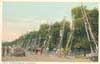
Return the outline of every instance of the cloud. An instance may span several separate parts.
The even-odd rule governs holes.
[[[11,41],[26,33],[34,30],[39,30],[40,25],[46,23],[48,23],[47,20],[40,19],[36,17],[29,17],[25,18],[27,17],[23,18],[25,17],[19,18],[14,17],[16,18],[11,18],[7,17],[9,18],[4,18],[3,21],[3,40],[10,41]]]

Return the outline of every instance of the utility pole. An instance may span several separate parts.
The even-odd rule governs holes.
[[[58,48],[57,51],[58,54],[59,52],[61,56],[62,49],[61,51],[62,47],[62,43],[64,34],[65,28],[66,22],[65,24],[66,20],[66,17],[64,17],[63,21],[62,19],[63,23],[63,26],[61,30],[60,31],[60,41],[57,48]]]
[[[87,37],[89,42],[95,42],[94,43],[96,47],[95,52],[98,53],[98,48],[97,41],[96,41],[94,36],[92,32],[92,31],[88,18],[85,10],[84,9],[83,5],[81,5],[81,11],[82,13],[85,26],[85,28],[87,35]],[[91,43],[90,43],[91,53],[91,54],[94,53],[93,48]]]
[[[48,31],[48,36],[47,34],[48,38],[46,42],[45,40],[45,45],[46,43],[45,47],[47,52],[49,51],[50,40],[52,36],[51,35],[51,30],[52,24],[49,20],[48,23],[49,26]]]
[[[70,24],[72,24],[70,28],[70,32],[71,31],[67,41],[66,48],[67,49],[71,48],[72,42],[71,42],[73,37],[74,29],[73,22]],[[68,52],[68,51],[67,50],[67,52]]]

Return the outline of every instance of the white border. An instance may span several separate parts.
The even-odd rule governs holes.
[[[30,2],[28,1],[37,2],[82,2],[80,1],[87,2],[98,2],[100,0],[2,0],[5,1],[26,1]]]
[[[2,48],[1,44],[2,40],[1,42],[2,38],[2,4],[0,0],[0,62],[1,60],[1,46]]]
[[[99,63],[100,63],[100,4],[99,5],[98,9],[99,9],[99,22],[98,22],[99,23],[99,32],[98,33],[99,33],[99,36],[98,36],[98,43],[99,43]],[[100,3],[100,2],[99,2]]]

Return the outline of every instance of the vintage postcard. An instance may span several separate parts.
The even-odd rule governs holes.
[[[21,62],[19,61],[26,62],[74,62],[99,62],[99,29],[99,9],[98,11],[99,3],[97,2],[82,2],[84,1],[76,2],[46,2],[48,1],[44,2],[22,1],[3,1],[2,4],[2,35],[1,54],[1,61],[4,62]]]

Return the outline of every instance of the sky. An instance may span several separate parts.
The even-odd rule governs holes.
[[[60,22],[66,15],[66,19],[70,21],[72,20],[71,13],[71,9],[73,8],[81,5],[81,3],[77,2],[4,2],[3,5],[3,36],[2,40],[5,41],[12,41],[24,34],[34,30],[38,30],[41,23],[42,24],[47,23],[49,24],[57,22]],[[83,5],[86,5],[88,9],[92,9],[99,6],[98,5],[97,3],[87,2],[89,3],[83,3]]]

